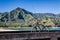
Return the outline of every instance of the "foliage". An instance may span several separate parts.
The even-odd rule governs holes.
[[[18,8],[15,9],[9,12],[1,13],[0,14],[0,27],[33,27],[34,25],[35,22],[36,24],[36,20],[40,20],[39,23],[44,26],[48,26],[53,27],[60,26],[60,14],[47,13],[36,13],[34,14],[28,11],[27,11],[24,9],[18,7]]]

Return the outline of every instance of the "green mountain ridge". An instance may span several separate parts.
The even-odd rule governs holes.
[[[0,23],[1,25],[0,26],[6,26],[7,25],[7,26],[23,26],[24,27],[24,26],[27,26],[28,27],[28,26],[33,26],[34,22],[36,22],[35,20],[40,20],[40,23],[44,25],[48,22],[49,23],[50,22],[50,24],[52,23],[54,26],[60,26],[60,14],[53,14],[53,13],[35,13],[36,14],[33,13],[25,10],[25,9],[19,8],[19,7],[9,12],[5,12],[5,13],[0,13]],[[45,24],[43,22],[46,22]],[[52,25],[49,25],[49,26],[52,26]],[[17,24],[15,24],[16,22]],[[45,20],[45,21],[44,20]],[[48,24],[47,25],[48,25]]]
[[[6,19],[8,21],[15,21],[15,22],[19,19],[25,20],[25,18],[28,18],[26,17],[31,16],[32,18],[32,13],[25,10],[21,8],[17,8],[15,9],[10,12],[0,13],[1,19],[0,19],[2,22],[6,20],[3,19]]]

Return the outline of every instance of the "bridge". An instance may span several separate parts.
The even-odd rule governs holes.
[[[0,32],[0,40],[59,40],[60,38],[60,32],[26,32],[14,31],[7,31],[3,32]]]

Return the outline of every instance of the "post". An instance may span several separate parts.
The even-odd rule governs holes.
[[[51,40],[57,40],[57,36],[56,33],[52,33],[50,37],[51,37]]]

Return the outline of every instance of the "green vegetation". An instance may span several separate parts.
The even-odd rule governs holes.
[[[13,10],[11,12],[0,13],[0,27],[33,27],[35,24],[36,23],[36,20],[39,20],[39,22],[38,22],[40,24],[40,26],[44,27],[43,26],[48,26],[48,27],[60,27],[60,14],[53,14],[53,13],[36,13],[34,14],[21,8],[19,8],[19,7]],[[42,26],[42,25],[44,25]]]

